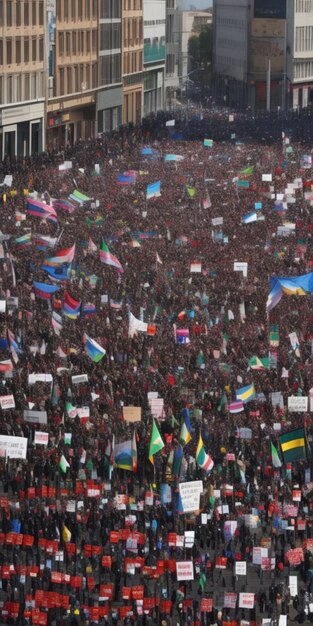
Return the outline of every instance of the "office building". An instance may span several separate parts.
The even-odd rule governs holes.
[[[0,159],[6,155],[24,157],[42,150],[44,146],[45,118],[45,87],[46,83],[45,60],[45,0],[24,1],[0,0]]]
[[[123,90],[122,83],[122,0],[100,0],[99,25],[99,90],[97,96],[97,132],[99,133],[111,131],[119,127],[122,123]]]
[[[164,83],[165,74],[166,46],[165,38],[166,34],[166,0],[144,0],[144,74],[143,78],[144,88],[144,103],[143,112],[144,116],[157,111],[164,109],[165,88]]]
[[[166,0],[166,53],[165,76],[165,94],[166,108],[170,109],[175,108],[176,96],[176,92],[179,86],[178,69],[178,42],[176,37],[175,26],[176,0]]]
[[[137,124],[141,122],[143,111],[143,12],[143,0],[122,0],[122,72],[123,94],[123,124],[132,123]]]

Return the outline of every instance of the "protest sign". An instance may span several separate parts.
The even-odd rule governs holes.
[[[141,420],[141,407],[129,406],[123,406],[123,417],[126,422],[134,423],[135,422],[140,422]]]
[[[241,272],[242,272],[243,276],[244,277],[246,278],[247,277],[248,269],[248,263],[246,262],[234,262],[234,271]]]
[[[0,435],[0,456],[13,459],[26,459],[27,449],[27,438],[19,437],[16,436]]]
[[[47,416],[47,411],[23,410],[23,418],[25,422],[36,424],[46,424],[48,423]]]
[[[179,492],[181,500],[183,511],[185,513],[193,512],[199,510],[200,506],[200,495],[203,491],[203,481],[189,481],[191,482],[179,483]]]
[[[288,399],[288,411],[293,412],[307,412],[308,408],[308,396],[289,396]]]
[[[254,607],[255,594],[251,593],[244,593],[244,592],[239,594],[239,608],[248,609],[253,609]]]
[[[177,581],[187,581],[194,580],[194,568],[193,561],[177,561],[176,563],[176,567]]]
[[[12,394],[10,395],[0,396],[0,405],[2,410],[10,409],[11,408],[15,408],[15,400],[13,395]]]
[[[35,445],[42,445],[47,446],[48,444],[49,438],[49,434],[44,432],[39,431],[35,431],[34,442]]]

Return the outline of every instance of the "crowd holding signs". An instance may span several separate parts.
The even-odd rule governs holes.
[[[153,122],[148,133],[139,128],[78,145],[61,153],[45,154],[22,164],[6,161],[1,165],[0,300],[0,588],[1,623],[14,624],[200,624],[269,625],[272,619],[284,626],[291,615],[302,623],[313,615],[313,486],[312,465],[313,243],[313,175],[308,147],[294,141],[287,130],[276,145],[253,141],[218,141],[221,119],[209,123],[211,137],[204,133],[205,120],[192,122],[202,140],[184,141],[173,124]]]

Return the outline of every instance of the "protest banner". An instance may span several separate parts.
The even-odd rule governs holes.
[[[200,496],[203,491],[203,481],[189,481],[191,482],[179,483],[179,492],[182,504],[183,512],[186,513],[193,512],[199,510],[200,506]]]
[[[13,459],[26,459],[27,451],[27,438],[5,435],[0,435],[0,456]]]

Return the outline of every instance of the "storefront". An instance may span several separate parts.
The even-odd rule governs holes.
[[[10,108],[3,108],[0,112],[0,158],[3,159],[5,155],[14,156],[21,158],[42,152],[44,148],[44,102],[20,106],[10,105]]]
[[[55,113],[48,114],[47,123],[47,145],[48,149],[59,148],[72,145],[79,139],[88,139],[95,136],[95,114],[96,116],[95,104],[81,109],[74,110],[67,112],[63,112],[59,111]]]

